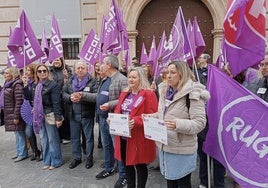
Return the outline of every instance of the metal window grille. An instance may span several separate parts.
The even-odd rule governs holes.
[[[63,44],[64,58],[65,59],[78,59],[77,54],[78,56],[79,50],[79,38],[66,38],[62,39]]]

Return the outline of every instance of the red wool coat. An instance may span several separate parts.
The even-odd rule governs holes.
[[[133,107],[130,114],[130,119],[134,119],[135,124],[131,132],[131,138],[127,138],[126,147],[126,165],[146,164],[151,163],[155,159],[156,153],[156,149],[155,142],[151,140],[145,138],[144,133],[143,123],[142,119],[141,114],[147,114],[157,112],[158,103],[157,98],[154,92],[150,90],[140,90],[137,96],[136,95],[136,100],[137,104],[134,103]],[[113,113],[121,113],[121,106],[124,100],[128,96],[129,92],[121,92],[118,103]],[[115,159],[121,160],[120,136],[115,136]]]

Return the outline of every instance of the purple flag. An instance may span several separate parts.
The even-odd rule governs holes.
[[[54,14],[53,13],[52,20],[52,30],[50,40],[49,58],[50,63],[51,62],[57,58],[62,57],[63,57],[63,49],[62,40],[57,20]]]
[[[179,6],[180,16],[180,21],[182,29],[182,35],[184,39],[183,39],[184,59],[185,60],[194,59],[192,47],[190,43],[189,37],[188,35],[186,26],[184,16],[182,10],[181,6],[180,8]]]
[[[124,21],[123,20],[123,14],[121,10],[120,10],[115,2],[115,0],[112,0],[112,5],[110,5],[114,7],[115,15],[115,17],[117,21],[117,23],[119,34],[119,40],[121,45],[122,51],[124,50],[128,50],[129,48],[128,40],[128,36],[126,28],[126,25]]]
[[[78,53],[78,57],[84,60],[90,64],[90,65],[94,66],[94,63],[99,60],[99,57],[101,49],[100,50],[101,46],[100,40],[97,35],[94,31],[95,30],[91,29],[90,33],[89,33],[85,42],[79,54]]]
[[[194,28],[192,24],[190,19],[189,18],[187,25],[187,32],[189,39],[189,41],[193,50],[194,57],[196,57],[196,52],[195,48],[196,50],[195,37],[195,33]]]
[[[107,53],[107,52],[112,51],[113,48],[118,46],[118,40],[119,35],[118,24],[116,18],[114,7],[115,6],[111,5],[108,17],[103,16],[101,32],[101,38],[102,48],[102,52]]]
[[[45,29],[43,29],[41,43],[41,48],[43,52],[43,55],[40,59],[40,63],[46,63],[48,60],[49,48],[45,32]]]
[[[266,40],[265,41],[266,16],[266,7],[265,9],[266,1],[264,0],[263,1],[257,0],[230,0],[227,8],[228,10],[224,21],[224,25],[225,43],[227,59],[230,65],[231,72],[235,76],[247,68],[256,64],[260,62],[264,58],[265,54],[265,46]]]
[[[167,43],[164,48],[165,48],[165,52],[163,58],[166,61],[178,60],[182,60],[183,59],[184,51],[183,47],[184,39],[182,31],[181,21],[180,14],[180,10],[178,10],[178,12],[169,36]]]
[[[129,65],[130,67],[131,62],[129,52],[129,50],[126,50],[125,57],[124,58],[126,65],[126,70],[128,70]]]
[[[17,66],[15,62],[15,58],[13,54],[12,54],[10,50],[8,50],[7,59],[7,67],[13,67],[11,66],[16,67]],[[9,27],[10,28],[9,37],[12,35],[12,29],[13,28]]]
[[[166,66],[165,62],[164,64],[162,59],[163,58],[163,54],[165,49],[164,50],[164,46],[166,42],[166,35],[164,30],[163,33],[157,49],[156,58],[156,65],[154,71],[154,80],[160,76],[160,73]]]
[[[267,127],[268,117],[268,104],[257,96],[246,89],[214,66],[210,65],[208,72],[208,90],[210,91],[211,97],[208,102],[207,109],[209,124],[209,129],[204,146],[204,151],[214,158],[221,162],[236,181],[242,188],[264,187],[268,187],[268,165],[267,161],[268,155],[268,131]]]
[[[196,50],[194,52],[195,57],[198,57],[205,51],[206,47],[203,37],[198,24],[197,18],[195,15],[193,23],[194,38],[195,42],[194,41],[194,46],[191,47]]]
[[[226,57],[226,51],[224,43],[224,36],[221,43],[220,55],[219,53],[219,55],[216,61],[216,62],[215,66],[221,69],[222,69],[227,62]]]
[[[140,61],[141,64],[146,64],[148,61],[148,57],[146,49],[144,42],[143,41],[142,47]]]
[[[38,41],[33,31],[26,15],[24,11],[22,11],[20,17],[16,26],[11,35],[7,46],[10,51],[13,55],[15,59],[15,63],[17,68],[22,68],[27,65],[40,58],[43,54]]]
[[[153,36],[153,39],[151,45],[150,52],[148,58],[148,62],[147,63],[151,64],[154,68],[154,65],[156,61],[156,55],[157,51],[155,41],[155,36]]]

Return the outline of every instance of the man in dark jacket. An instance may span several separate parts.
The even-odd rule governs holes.
[[[74,76],[69,79],[63,87],[63,99],[65,103],[69,104],[69,112],[71,132],[71,144],[72,148],[73,160],[69,166],[70,169],[72,169],[82,162],[81,159],[82,159],[81,144],[80,138],[82,129],[84,133],[86,138],[86,163],[85,167],[88,169],[93,166],[93,158],[94,138],[93,134],[95,111],[95,102],[89,102],[82,99],[81,97],[83,93],[96,93],[98,86],[95,79],[88,73],[88,64],[84,62],[77,62],[74,66],[75,72]]]
[[[263,61],[262,60],[259,66],[260,66],[260,71],[262,75],[262,77],[255,80],[251,83],[249,85],[247,88],[254,93],[267,102],[268,102],[268,82],[267,84],[268,78],[268,55],[266,55]]]

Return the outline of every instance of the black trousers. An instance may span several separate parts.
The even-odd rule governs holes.
[[[179,188],[177,187],[184,188],[189,188],[193,187],[191,185],[191,173],[187,175],[182,178],[181,178],[177,180],[167,180],[167,188]]]
[[[126,166],[126,143],[127,141],[123,139],[121,139],[121,154],[122,160],[124,163],[126,167],[126,171],[127,187],[130,188],[136,188],[136,172],[137,174],[137,188],[145,188],[148,176],[148,173],[147,164],[139,164]]]

